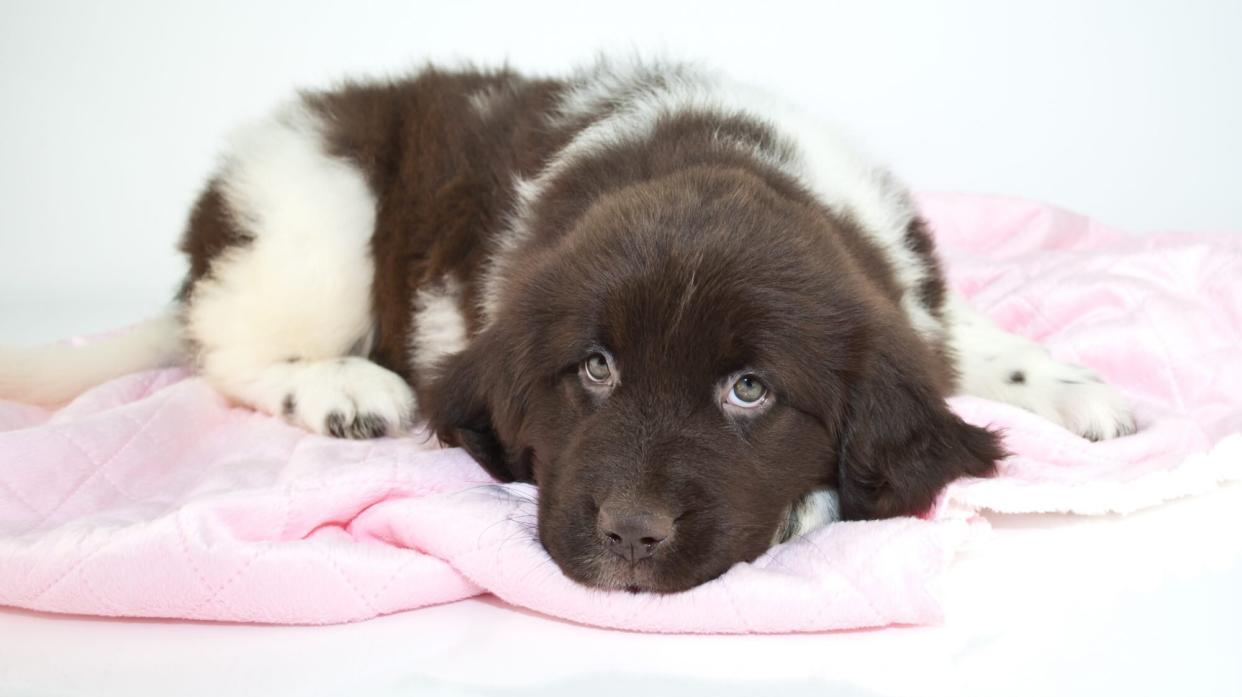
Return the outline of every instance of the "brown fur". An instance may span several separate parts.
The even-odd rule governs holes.
[[[351,85],[337,91],[308,95],[309,103],[333,122],[331,150],[359,164],[380,199],[376,230],[372,243],[376,266],[374,297],[379,337],[372,358],[417,385],[407,354],[414,291],[451,274],[463,281],[468,328],[473,332],[479,328],[478,278],[492,242],[513,202],[509,180],[515,174],[532,176],[571,134],[546,130],[542,120],[559,90],[556,82],[524,80],[509,72],[483,73],[444,73],[429,69],[412,81],[375,85]],[[495,94],[489,114],[483,119],[470,102],[471,95]]]
[[[463,447],[498,479],[535,481],[540,487],[539,538],[570,577],[592,585],[671,591],[692,587],[765,550],[793,504],[818,487],[837,487],[847,519],[923,513],[946,483],[963,474],[987,475],[1002,453],[993,434],[961,422],[943,403],[953,375],[943,347],[916,334],[900,307],[901,291],[884,256],[850,221],[834,215],[809,192],[769,163],[785,147],[757,120],[697,112],[670,115],[642,142],[614,144],[574,161],[544,189],[525,218],[531,237],[508,262],[504,298],[486,328],[479,310],[482,275],[514,208],[514,177],[532,178],[583,125],[547,118],[565,85],[508,73],[445,73],[429,70],[410,80],[305,95],[308,103],[328,120],[331,151],[361,167],[380,203],[372,246],[376,267],[373,300],[378,335],[371,358],[414,384],[423,415],[444,442]],[[433,375],[417,374],[408,354],[414,292],[452,276],[462,283],[470,345]],[[674,517],[672,532],[650,557],[634,563],[609,553],[597,521],[607,501]],[[192,260],[188,290],[224,247],[246,243],[222,213],[214,185],[196,208],[183,247]],[[721,392],[740,370],[759,376],[773,396],[761,411],[739,415],[722,409]],[[929,235],[915,222],[905,241],[930,264],[933,278],[915,291],[937,317],[945,296]],[[614,357],[621,381],[606,398],[586,388],[578,366],[600,349]],[[719,146],[720,135],[753,145],[751,150]]]

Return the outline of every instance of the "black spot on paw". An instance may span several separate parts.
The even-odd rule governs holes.
[[[1012,384],[1024,384],[1026,381],[1026,377],[1024,372],[1020,371],[1012,371],[1008,377],[1008,382]]]
[[[296,399],[292,393],[285,394],[282,404],[282,414],[287,419],[292,419],[295,413],[297,405]]]
[[[348,437],[348,423],[343,413],[338,411],[332,411],[327,416],[325,420],[325,428],[328,433],[334,437],[343,438]]]
[[[388,421],[384,417],[374,413],[363,413],[356,416],[354,421],[351,425],[350,432],[350,437],[354,438],[363,439],[375,438],[383,436],[388,432]]]

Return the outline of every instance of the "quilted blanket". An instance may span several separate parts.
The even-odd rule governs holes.
[[[1060,210],[1019,200],[959,195],[924,195],[920,203],[938,239],[952,284],[1003,327],[1041,341],[1059,358],[1090,366],[1116,385],[1136,407],[1138,434],[1093,444],[1017,408],[962,396],[951,404],[966,420],[1003,429],[1010,456],[993,480],[962,480],[950,486],[930,518],[840,523],[784,544],[692,591],[664,596],[591,590],[566,580],[535,539],[535,488],[494,483],[460,450],[439,448],[426,434],[356,443],[316,437],[268,417],[230,406],[198,379],[177,368],[132,375],[101,385],[55,411],[0,401],[0,604],[60,613],[304,624],[346,622],[491,593],[514,605],[587,624],[657,632],[785,632],[928,623],[942,618],[938,589],[957,549],[988,524],[979,511],[1128,512],[1242,476],[1242,235],[1128,234]]]

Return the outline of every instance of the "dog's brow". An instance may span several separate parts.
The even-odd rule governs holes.
[[[702,263],[703,255],[701,251],[697,251],[692,259],[693,262],[689,280],[685,287],[669,327],[668,333],[666,336],[666,341],[670,340],[675,330],[678,326],[689,304],[697,290],[697,272]]]

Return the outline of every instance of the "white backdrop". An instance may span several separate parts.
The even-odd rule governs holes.
[[[323,86],[345,75],[397,73],[427,59],[469,59],[555,73],[602,50],[653,50],[703,60],[782,92],[847,126],[918,188],[1006,193],[1047,200],[1132,229],[1242,229],[1242,42],[1242,1],[1144,2],[650,2],[314,2],[0,1],[0,342],[47,340],[127,324],[163,306],[183,271],[174,244],[223,134],[241,119],[259,115],[297,86]],[[455,683],[527,686],[491,695],[660,694],[660,681],[677,675],[684,694],[749,694],[778,678],[780,695],[824,694],[813,679],[828,680],[839,694],[1238,694],[1242,684],[1235,651],[1242,640],[1238,558],[1202,541],[1204,529],[1235,530],[1242,526],[1242,488],[1236,486],[1129,517],[991,516],[999,537],[955,566],[950,623],[941,627],[785,637],[655,637],[595,630],[541,618],[483,599],[341,627],[295,628],[57,618],[0,609],[0,693],[109,695],[224,694],[458,694]]]
[[[710,62],[749,80],[760,81],[845,125],[917,188],[1007,193],[1048,200],[1132,229],[1242,229],[1242,89],[1241,3],[1237,2],[776,2],[394,2],[166,2],[4,2],[0,7],[0,132],[5,137],[0,180],[0,341],[36,340],[126,323],[160,307],[176,286],[183,265],[173,248],[192,200],[210,170],[221,135],[240,120],[261,114],[297,86],[324,86],[345,75],[394,75],[427,59],[509,63],[520,68],[556,73],[601,51],[653,51]],[[91,306],[88,318],[72,309]]]

